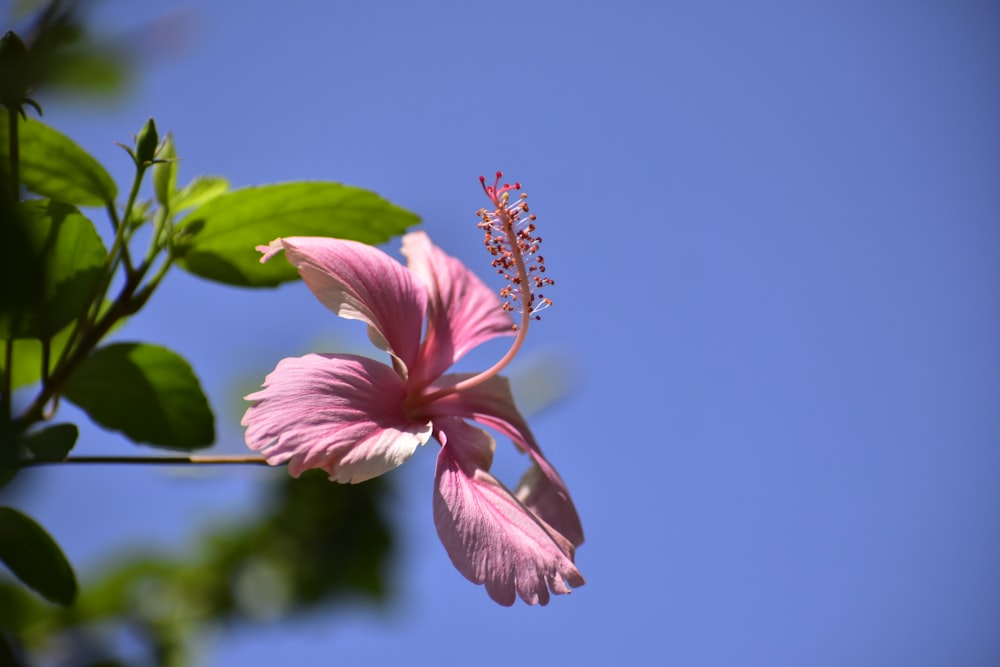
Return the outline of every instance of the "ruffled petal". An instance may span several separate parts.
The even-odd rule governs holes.
[[[492,290],[460,261],[450,256],[433,244],[426,234],[418,231],[404,235],[402,253],[407,258],[409,269],[423,280],[428,289],[428,325],[421,356],[419,381],[429,382],[444,372],[457,360],[474,347],[495,337],[514,335],[514,321],[503,308],[497,293]]]
[[[427,295],[426,287],[405,267],[377,248],[353,241],[320,237],[291,237],[276,240],[269,245],[260,247],[265,260],[274,255],[279,244],[284,248],[287,259],[299,272],[307,286],[324,305],[341,317],[363,321],[369,325],[369,336],[375,345],[393,355],[404,367],[400,369],[404,376],[414,366],[419,352]]]
[[[571,587],[583,586],[585,581],[573,562],[573,547],[567,540],[523,505],[495,478],[487,472],[492,456],[492,438],[483,431],[457,419],[446,419],[434,421],[443,445],[438,457],[435,482],[434,517],[439,536],[455,567],[467,578],[477,584],[484,584],[490,597],[502,605],[511,606],[518,595],[528,604],[547,604],[551,594],[571,593]]]
[[[333,481],[356,483],[375,477],[399,465],[431,437],[431,423],[411,420],[403,412],[405,388],[400,377],[389,366],[367,358],[350,355],[327,355],[311,354],[303,357],[283,359],[266,379],[262,390],[244,397],[253,403],[240,422],[246,427],[245,440],[250,449],[260,452],[272,466],[288,462],[290,475],[297,477],[306,469],[316,468],[325,470]]]
[[[524,451],[528,452],[541,474],[529,472],[517,488],[520,500],[539,517],[568,539],[575,546],[580,546],[584,541],[582,525],[565,483],[543,454],[527,424],[517,409],[507,379],[497,376],[475,387],[441,397],[425,407],[425,412],[433,417],[448,416],[467,418],[494,429],[509,437]],[[454,385],[472,374],[450,374],[441,377],[428,391],[440,386]]]

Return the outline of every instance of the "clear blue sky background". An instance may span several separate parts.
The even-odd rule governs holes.
[[[290,625],[240,628],[206,641],[209,665],[271,664],[511,664],[832,665],[997,665],[1000,660],[1000,8],[993,2],[321,2],[133,3],[109,0],[98,6],[111,34],[142,34],[148,57],[137,86],[115,107],[48,102],[46,118],[100,158],[122,182],[130,173],[119,142],[151,116],[176,135],[183,178],[214,172],[240,186],[295,179],[337,180],[368,187],[422,215],[431,238],[489,277],[474,213],[483,203],[476,178],[500,168],[525,184],[541,226],[556,304],[530,335],[521,370],[548,363],[572,368],[573,391],[531,419],[534,431],[572,489],[588,536],[576,559],[589,584],[543,608],[500,608],[453,570],[434,532],[430,507],[435,447],[429,446],[396,472],[401,546],[399,605],[387,611],[353,607]],[[261,377],[283,356],[363,346],[361,327],[328,314],[300,283],[267,293],[210,286],[178,272],[119,337],[166,343],[192,360],[220,414],[220,452],[242,452],[236,380]],[[152,543],[175,549],[217,519],[259,512],[259,479],[282,471],[226,469],[203,474],[75,468],[32,472],[38,492],[23,501],[86,572],[122,544]],[[80,453],[133,452],[122,440],[88,428]],[[508,480],[523,462],[501,441]],[[141,27],[164,16],[174,28],[142,32]],[[491,348],[470,363],[488,364],[499,351]]]

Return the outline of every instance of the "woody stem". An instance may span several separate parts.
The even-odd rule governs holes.
[[[266,460],[260,456],[224,455],[205,455],[203,456],[73,456],[60,460],[46,460],[40,459],[19,461],[16,465],[23,467],[58,464],[140,464],[173,465],[191,464],[210,465],[239,464],[262,465],[267,464]]]

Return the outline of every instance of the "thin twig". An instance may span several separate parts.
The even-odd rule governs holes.
[[[14,361],[13,350],[14,340],[21,311],[17,308],[10,332],[10,338],[5,341],[4,358],[4,371],[2,375],[2,386],[0,386],[0,417],[5,425],[10,422],[13,414],[12,398],[13,382],[13,365]],[[10,203],[13,214],[17,215],[16,209],[20,196],[18,114],[18,109],[12,106],[7,106],[8,122],[8,150],[10,163],[11,195]]]
[[[12,203],[16,204],[20,198],[19,152],[19,134],[18,119],[19,111],[17,107],[8,106],[8,138],[9,144],[8,148],[10,163],[10,170]]]
[[[244,455],[208,455],[204,456],[73,456],[60,460],[46,460],[36,459],[19,461],[17,465],[21,467],[30,467],[42,465],[63,464],[144,464],[167,465],[218,465],[231,464],[254,465],[267,465],[266,460],[260,456]]]

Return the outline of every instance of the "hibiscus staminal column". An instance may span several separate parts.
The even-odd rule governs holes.
[[[450,393],[462,391],[478,385],[496,376],[514,359],[526,338],[530,320],[540,318],[540,312],[552,305],[552,300],[544,296],[540,290],[555,283],[545,275],[544,257],[538,253],[543,238],[536,235],[536,216],[529,211],[526,193],[521,192],[513,201],[510,194],[521,191],[520,182],[500,184],[503,173],[497,170],[493,185],[487,185],[485,177],[480,177],[481,184],[493,207],[478,210],[481,220],[478,225],[484,232],[484,244],[493,257],[492,266],[508,282],[500,291],[503,310],[510,312],[520,309],[520,324],[514,324],[517,335],[508,352],[490,368],[451,387],[435,392],[423,399],[431,400]]]

